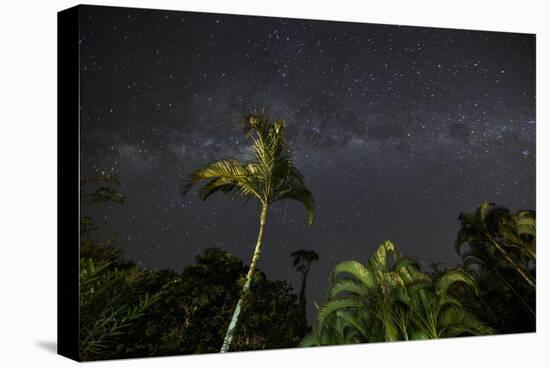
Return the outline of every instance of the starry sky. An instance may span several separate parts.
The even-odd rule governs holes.
[[[83,7],[80,14],[81,175],[90,176],[106,170],[117,174],[121,183],[118,189],[128,197],[123,205],[82,206],[84,211],[103,224],[102,236],[112,237],[123,250],[126,258],[149,268],[182,270],[206,247],[221,247],[248,263],[253,253],[259,222],[257,206],[251,202],[245,205],[218,194],[203,203],[194,192],[182,197],[181,182],[191,171],[210,161],[228,157],[247,159],[251,152],[238,124],[243,115],[264,110],[272,119],[284,119],[295,165],[301,170],[316,200],[317,218],[313,226],[306,228],[304,208],[294,202],[278,202],[270,210],[260,267],[272,279],[289,280],[298,291],[300,275],[293,269],[290,253],[298,249],[315,250],[321,257],[312,267],[308,282],[309,318],[313,316],[313,301],[324,302],[329,273],[337,262],[350,259],[366,260],[382,240],[391,239],[403,253],[421,260],[424,266],[437,261],[449,267],[461,262],[453,246],[459,226],[458,213],[475,209],[485,198],[514,210],[535,208],[535,35],[292,19],[119,8]]]

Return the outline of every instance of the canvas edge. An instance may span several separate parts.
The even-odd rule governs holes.
[[[80,168],[79,105],[79,5],[57,13],[57,156],[57,314],[57,353],[68,358],[79,361],[79,245],[80,241],[79,224],[80,220],[79,203]]]

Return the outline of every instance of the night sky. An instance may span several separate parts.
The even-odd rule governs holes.
[[[295,164],[302,172],[316,200],[317,218],[313,226],[306,227],[305,210],[296,202],[279,202],[271,208],[259,267],[272,279],[288,279],[298,291],[299,275],[292,267],[291,252],[298,249],[315,250],[321,257],[309,273],[308,298],[311,319],[314,302],[323,303],[331,270],[340,260],[366,260],[382,240],[391,239],[403,253],[421,260],[426,267],[432,260],[451,266],[461,262],[453,246],[459,226],[458,213],[475,209],[485,198],[514,210],[535,208],[535,35],[212,14],[115,8],[83,7],[80,15],[81,141],[81,175],[90,176],[107,169],[117,174],[127,201],[122,205],[84,206],[83,212],[103,223],[103,237],[113,236],[126,258],[149,268],[181,270],[194,262],[194,257],[207,247],[220,247],[249,263],[257,236],[259,212],[253,201],[245,205],[218,194],[203,203],[193,191],[183,198],[180,191],[182,178],[211,160],[230,157],[249,158],[248,144],[239,126],[243,114],[265,110],[271,118],[287,122],[287,138],[293,151]]]

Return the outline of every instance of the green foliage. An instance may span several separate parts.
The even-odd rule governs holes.
[[[112,188],[120,184],[117,175],[110,171],[103,170],[98,175],[80,178],[81,199],[91,197],[93,203],[110,202],[118,204],[123,204],[126,198],[123,194]],[[86,189],[92,187],[93,189],[90,193],[86,193]]]
[[[467,294],[462,295],[476,314],[500,333],[513,333],[534,331],[536,318],[535,280],[536,268],[536,219],[534,211],[521,210],[513,214],[506,208],[485,202],[473,213],[462,213],[459,217],[461,228],[457,235],[456,248],[463,260],[463,267],[476,279],[480,289],[480,299],[473,299]]]
[[[123,204],[126,199],[123,194],[113,189],[112,186],[120,184],[117,176],[114,173],[102,171],[100,174],[88,177],[80,176],[80,197],[81,203],[86,204],[90,198],[89,203],[94,204],[98,204],[111,202],[117,204]],[[81,238],[90,239],[91,233],[100,229],[99,224],[91,217],[81,212],[80,215],[80,232]]]
[[[145,316],[157,298],[146,293],[139,295],[134,294],[130,279],[137,269],[132,266],[124,266],[120,264],[121,256],[121,250],[113,246],[111,241],[100,241],[91,237],[91,233],[101,229],[94,219],[81,213],[80,226],[81,241],[80,246],[80,356],[81,360],[93,360],[113,357],[112,352],[123,339],[131,333],[137,322]],[[83,202],[88,198],[92,198],[91,203],[99,203],[112,202],[121,205],[125,199],[124,195],[112,189],[109,185],[119,185],[118,177],[111,172],[102,172],[98,175],[80,178],[80,195]],[[86,192],[92,187],[91,193]]]
[[[472,251],[461,253],[465,261],[472,263],[480,260],[476,254],[482,253],[504,262],[518,273],[518,274],[530,287],[535,288],[535,280],[529,269],[535,259],[535,212],[521,211],[515,215],[511,215],[508,209],[484,201],[474,213],[462,213],[459,217],[462,227],[458,234],[455,246],[460,254],[462,246],[469,245]]]
[[[99,202],[108,202],[108,201],[120,204],[124,203],[125,197],[121,193],[116,191],[109,187],[103,186],[91,192],[91,196],[94,202],[98,203]]]
[[[99,229],[99,228],[96,224],[93,218],[88,216],[82,216],[80,220],[80,235],[83,236],[87,235],[93,231],[95,231]]]
[[[97,261],[117,263],[121,261],[122,257],[122,250],[115,246],[113,244],[111,240],[103,241],[92,239],[87,238],[82,240],[80,248],[80,255],[81,259],[88,258],[93,259]]]
[[[121,261],[122,253],[121,249],[113,245],[111,240],[101,240],[92,236],[92,233],[100,230],[101,226],[93,217],[86,215],[81,210],[80,221],[80,259],[88,258],[96,261],[117,263]],[[94,185],[100,184],[103,185],[119,185],[118,177],[114,173],[103,171],[95,176],[85,177],[81,176],[80,181],[80,194],[83,204],[95,204],[99,203],[104,204],[110,201],[120,205],[126,200],[123,194],[115,191],[109,187],[103,186],[98,189],[94,189]],[[88,197],[92,198],[92,202],[85,202]],[[90,189],[92,189],[92,193],[87,193]]]
[[[80,354],[82,360],[98,359],[109,355],[109,351],[114,348],[119,341],[130,332],[137,320],[145,316],[155,299],[147,294],[140,297],[130,297],[131,292],[128,288],[127,279],[131,270],[124,270],[114,267],[109,262],[97,262],[88,258],[83,258],[80,263]]]
[[[207,353],[218,352],[229,320],[240,293],[240,282],[248,270],[239,259],[219,249],[209,248],[197,257],[195,264],[186,268],[181,272],[147,270],[131,264],[110,263],[102,272],[107,272],[118,281],[102,282],[110,285],[109,289],[119,295],[115,300],[117,306],[128,305],[132,310],[138,300],[145,300],[148,294],[153,294],[155,301],[148,306],[145,314],[138,318],[132,318],[132,322],[123,329],[124,335],[118,334],[106,339],[108,347],[97,353],[84,355],[85,359],[129,358],[168,355]],[[231,350],[252,350],[294,347],[307,332],[306,321],[301,318],[298,300],[287,282],[268,280],[262,272],[258,271],[247,299],[247,306],[243,311],[243,320],[238,324]],[[111,308],[107,303],[97,302],[97,308],[87,307],[81,309],[82,316],[90,326],[101,321],[101,314],[111,314]],[[111,273],[116,268],[116,276]]]
[[[449,270],[436,279],[423,272],[415,261],[401,256],[392,242],[385,240],[366,264],[355,261],[348,261],[338,264],[331,275],[331,283],[327,302],[319,309],[317,321],[313,331],[301,341],[301,346],[311,346],[419,339],[429,339],[467,335],[481,335],[493,333],[491,329],[485,325],[466,309],[458,299],[452,296],[451,290],[459,282],[477,293],[477,287],[473,278],[464,271],[457,269]]]

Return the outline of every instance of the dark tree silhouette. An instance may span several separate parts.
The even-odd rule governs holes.
[[[428,267],[432,269],[432,273],[437,274],[441,272],[440,266],[445,265],[445,263],[443,262],[437,262],[431,259],[428,259]]]
[[[458,253],[462,255],[465,263],[478,264],[484,261],[476,255],[489,255],[505,263],[517,273],[529,287],[534,289],[536,285],[534,276],[531,271],[536,258],[535,252],[536,244],[536,233],[535,213],[531,211],[519,211],[514,215],[506,208],[484,201],[474,213],[460,213],[461,228],[457,236],[455,247]],[[462,252],[462,247],[468,244],[470,251]]]
[[[81,310],[83,325],[83,359],[88,360],[210,353],[218,351],[224,337],[228,320],[232,314],[248,269],[238,258],[220,249],[208,248],[196,257],[196,262],[179,272],[171,270],[152,270],[130,263],[112,262],[105,270],[102,264],[107,264],[103,261],[84,257],[82,269],[87,271],[81,278],[87,282],[82,288],[83,296],[88,295],[94,286],[93,303],[86,300]],[[308,331],[306,320],[302,319],[297,295],[287,281],[269,280],[261,270],[257,269],[254,282],[231,346],[233,351],[257,350],[295,347]],[[153,295],[156,300],[143,311],[141,300],[150,300]],[[106,275],[92,283],[87,280],[97,273]],[[116,336],[106,333],[115,326]],[[88,272],[92,265],[102,271]],[[89,330],[93,331],[93,339],[88,338]],[[109,330],[104,330],[103,326],[109,326]]]
[[[319,255],[314,251],[309,251],[301,249],[294,252],[290,255],[294,258],[293,265],[297,271],[301,273],[301,286],[299,296],[299,301],[304,319],[306,316],[306,299],[305,295],[307,276],[309,272],[310,268],[312,262],[318,261]]]
[[[481,292],[480,303],[472,299],[471,304],[477,313],[501,333],[513,333],[534,331],[536,318],[536,291],[535,287],[536,261],[536,215],[534,211],[522,210],[512,213],[509,209],[485,201],[473,212],[460,214],[461,228],[457,234],[456,249],[463,259],[463,267],[472,274],[479,284]]]

